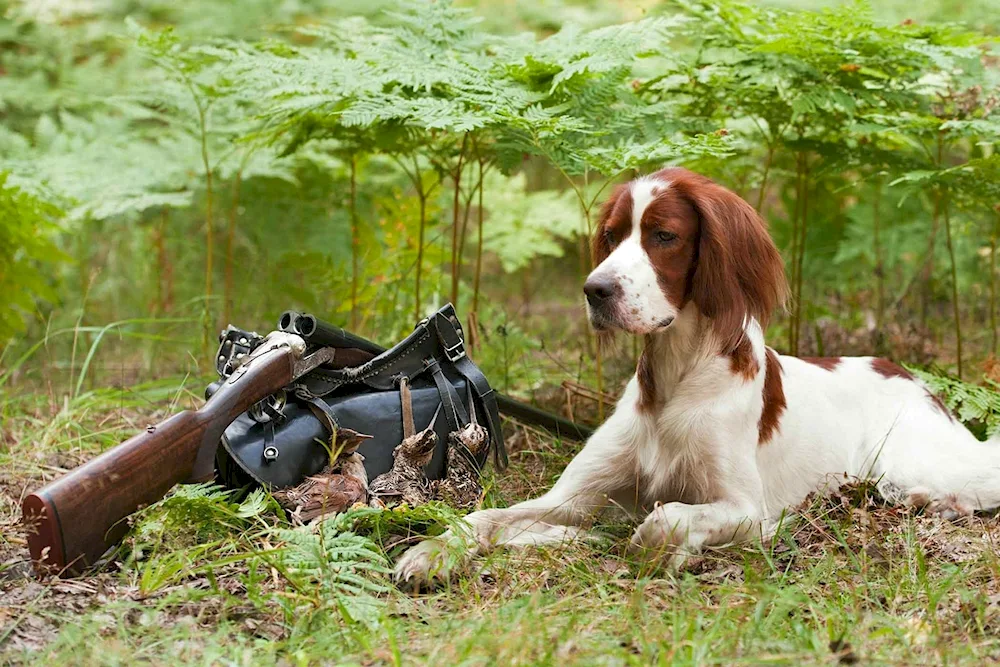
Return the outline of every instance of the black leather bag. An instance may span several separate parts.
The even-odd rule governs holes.
[[[412,415],[412,428],[420,432],[433,421],[439,444],[425,471],[430,480],[444,475],[447,435],[475,419],[489,430],[492,446],[478,458],[482,466],[492,450],[495,465],[502,470],[507,462],[496,398],[484,375],[466,355],[462,328],[451,304],[418,324],[414,331],[399,344],[361,365],[336,370],[319,368],[286,389],[287,400],[262,413],[258,410],[242,414],[225,430],[217,457],[217,470],[222,481],[231,487],[255,483],[274,489],[295,485],[309,475],[316,474],[329,463],[331,434],[337,429],[349,429],[371,436],[359,446],[370,479],[391,469],[394,449],[404,439],[404,415]]]

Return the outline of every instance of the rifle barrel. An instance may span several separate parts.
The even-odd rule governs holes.
[[[295,333],[303,337],[309,344],[337,348],[356,348],[377,355],[383,353],[385,349],[372,342],[350,333],[336,326],[323,321],[310,314],[299,314],[295,321]]]

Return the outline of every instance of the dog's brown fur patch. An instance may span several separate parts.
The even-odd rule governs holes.
[[[801,360],[824,369],[831,372],[837,368],[842,363],[842,359],[839,357],[800,357]]]
[[[763,391],[763,408],[758,425],[759,437],[758,444],[763,445],[769,441],[779,426],[780,419],[787,406],[786,398],[783,389],[782,376],[782,367],[777,355],[769,346],[765,351],[765,379]]]

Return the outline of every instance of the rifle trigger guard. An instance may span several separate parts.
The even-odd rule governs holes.
[[[250,417],[256,422],[262,424],[274,421],[280,423],[285,419],[282,412],[287,402],[287,396],[284,390],[279,391],[263,399],[251,407],[247,412]]]

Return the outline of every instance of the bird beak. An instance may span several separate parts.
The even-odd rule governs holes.
[[[437,419],[441,412],[443,404],[439,404],[439,405],[426,429],[433,429],[435,425]]]

